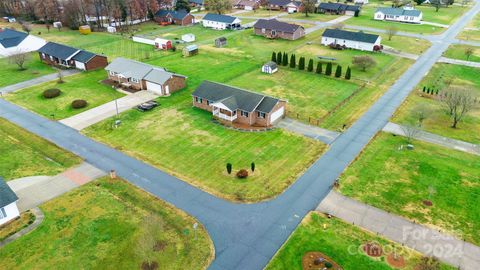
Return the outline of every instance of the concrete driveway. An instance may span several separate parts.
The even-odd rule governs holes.
[[[105,172],[87,163],[83,163],[60,174],[52,177],[46,176],[38,176],[21,178],[7,182],[10,187],[17,195],[19,199],[17,206],[21,212],[31,209],[38,206],[43,203],[61,195],[77,187],[87,183],[99,177],[106,175]]]
[[[128,110],[140,104],[154,99],[158,97],[158,96],[152,93],[145,91],[141,91],[136,93],[127,95],[123,97],[113,101],[104,104],[60,121],[62,123],[67,126],[71,127],[77,130],[81,130],[87,127],[97,123],[103,120],[111,117],[116,115],[117,111],[116,106],[116,102],[118,105],[118,113]]]

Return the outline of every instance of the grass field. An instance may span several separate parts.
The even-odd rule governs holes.
[[[467,61],[480,62],[480,47],[477,47],[465,45],[451,45],[448,49],[444,54],[445,57]],[[465,52],[465,51],[470,48],[473,50],[473,54],[467,59]]]
[[[316,21],[321,22],[325,22],[333,20],[342,16],[343,15],[318,14],[320,13],[309,13],[307,18],[304,13],[293,13],[282,17],[280,18],[285,18],[303,20],[307,20],[315,22]]]
[[[191,100],[190,95],[186,91],[160,100],[160,109],[146,113],[130,110],[121,115],[122,127],[112,130],[109,120],[85,129],[87,135],[113,146],[160,168],[171,174],[189,182],[219,196],[240,201],[256,201],[272,197],[283,191],[287,187],[324,151],[325,146],[319,142],[286,132],[279,129],[273,131],[256,133],[243,132],[227,129],[211,122],[211,113],[198,109],[192,108],[191,103],[185,100]],[[256,171],[245,180],[239,180],[234,176],[239,169],[250,169],[251,161],[256,163]],[[233,164],[233,173],[228,175],[225,168],[228,162]],[[292,156],[299,157],[292,160]]]
[[[25,64],[26,70],[20,71],[17,65],[9,63],[8,58],[0,58],[0,87],[14,84],[55,72],[55,70],[49,66],[42,63],[39,58],[37,53],[31,53],[28,59]]]
[[[106,71],[102,70],[86,72],[64,78],[65,83],[59,84],[55,81],[38,85],[5,95],[5,99],[28,109],[46,117],[57,119],[63,119],[103,104],[114,99],[124,96],[124,94],[117,92],[110,87],[99,82],[107,78]],[[51,99],[44,98],[42,94],[45,89],[56,88],[61,89],[62,93],[59,97]],[[71,102],[77,99],[85,99],[88,103],[88,107],[80,109],[72,109]]]
[[[278,16],[278,15],[286,12],[281,11],[268,10],[264,9],[258,9],[254,11],[245,12],[240,14],[235,15],[241,17],[260,17],[258,18],[267,17]]]
[[[417,39],[401,36],[393,36],[390,41],[387,34],[379,34],[382,38],[382,45],[391,47],[398,51],[410,53],[415,54],[421,54],[427,50],[431,45],[429,41],[421,39]]]
[[[414,141],[415,150],[399,150],[400,145],[406,145],[406,139],[382,132],[364,151],[361,155],[345,172],[340,179],[340,190],[343,194],[371,205],[408,218],[432,227],[446,231],[475,244],[480,244],[480,236],[477,231],[480,224],[480,210],[473,202],[480,200],[480,160],[477,156],[418,141]],[[434,204],[430,207],[423,204],[423,200],[429,200]]]
[[[423,122],[423,129],[443,136],[478,144],[480,141],[480,133],[471,131],[480,130],[480,109],[477,109],[466,115],[462,121],[458,125],[456,129],[451,128],[451,120],[443,104],[434,98],[421,97],[423,86],[441,89],[445,86],[445,80],[451,80],[453,85],[468,86],[476,90],[476,94],[480,96],[480,79],[477,68],[454,65],[442,64],[436,64],[430,72],[417,87],[417,90],[412,92],[405,102],[395,114],[393,121],[402,124],[410,124],[415,122],[415,118],[414,113],[420,105],[427,108],[429,112],[426,119]]]
[[[414,270],[420,261],[421,255],[413,250],[406,248],[352,225],[345,223],[338,219],[334,218],[329,219],[320,213],[311,212],[302,222],[268,265],[265,270],[302,270],[302,258],[306,252],[314,251],[318,251],[329,257],[337,263],[344,269],[367,270],[372,270],[395,269],[386,262],[385,256],[378,258],[373,258],[368,256],[363,252],[362,247],[364,244],[373,242],[379,244],[386,250],[396,250],[397,254],[404,257],[406,264],[403,269]],[[441,264],[440,270],[452,270],[455,268]],[[325,230],[323,225],[327,225]]]
[[[104,178],[95,181],[43,204],[41,208],[45,215],[45,219],[37,229],[0,249],[0,258],[3,269],[141,269],[141,265],[145,258],[144,251],[158,263],[160,269],[206,269],[213,257],[213,245],[204,228],[199,226],[196,240],[191,227],[196,221],[184,213],[148,194],[121,180],[112,180]],[[140,241],[153,233],[158,252],[146,244],[144,249]],[[154,226],[145,225],[154,223]]]
[[[55,175],[65,170],[70,167],[80,163],[80,159],[74,155],[33,134],[1,118],[0,119],[0,154],[0,176],[7,180],[28,176],[41,175]]]

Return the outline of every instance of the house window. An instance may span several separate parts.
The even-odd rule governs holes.
[[[210,105],[211,101],[209,100],[207,100],[207,105]]]
[[[198,97],[195,97],[195,102],[200,103],[204,102],[203,101],[203,99]]]
[[[264,33],[266,32],[266,29],[264,28],[262,28],[261,32]]]
[[[6,218],[7,216],[6,212],[4,208],[0,208],[0,219]]]
[[[49,57],[52,62],[53,60],[53,56],[51,56]]]
[[[139,83],[139,80],[135,78],[130,78],[130,82],[131,81],[135,83]]]
[[[249,115],[249,113],[245,111],[241,111],[241,116],[244,117],[248,117]]]
[[[41,54],[43,59],[45,59],[46,56],[45,53],[43,53]]]
[[[110,71],[110,75],[115,76],[117,75],[117,73],[112,71]]]
[[[263,112],[258,112],[258,117],[261,118],[265,118],[266,114]]]

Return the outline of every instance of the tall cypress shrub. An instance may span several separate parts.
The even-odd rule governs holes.
[[[282,54],[283,53],[279,52],[277,54],[277,64],[280,65],[282,64]]]
[[[328,64],[327,62],[326,70],[325,74],[329,76],[331,75],[332,71],[332,64],[330,61]]]
[[[288,57],[287,53],[284,52],[283,54],[283,58],[282,62],[283,66],[288,66]]]
[[[295,56],[293,53],[290,58],[290,66],[291,68],[295,68],[296,64],[296,61]]]
[[[310,72],[314,71],[313,70],[313,59],[310,59],[309,61],[307,70]]]
[[[321,74],[323,71],[323,67],[321,62],[319,62],[317,63],[316,72],[317,74]]]
[[[299,70],[304,70],[305,68],[305,59],[304,57],[300,57],[299,62]]]
[[[276,53],[274,52],[272,52],[271,61],[277,63],[276,57]]]
[[[346,80],[350,80],[351,76],[351,70],[349,66],[348,66],[346,71],[345,78]]]
[[[342,67],[339,65],[337,65],[335,73],[335,77],[337,78],[341,77],[342,73]]]

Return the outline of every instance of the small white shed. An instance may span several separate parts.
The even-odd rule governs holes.
[[[190,33],[186,34],[185,34],[181,36],[182,41],[187,42],[191,42],[195,41],[195,35]]]
[[[107,28],[107,32],[112,33],[116,33],[116,27],[112,26],[108,26]]]
[[[132,38],[134,42],[137,42],[150,45],[155,45],[155,40],[146,38],[147,37],[137,36],[133,36],[133,38]]]
[[[266,63],[262,66],[262,72],[265,73],[272,74],[278,71],[278,66],[275,62],[271,61]]]
[[[59,21],[55,22],[53,22],[53,27],[55,28],[59,28],[63,27],[62,23]]]

